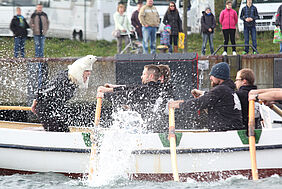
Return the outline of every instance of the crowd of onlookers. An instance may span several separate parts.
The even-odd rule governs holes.
[[[117,52],[121,54],[123,41],[128,45],[130,41],[130,33],[136,30],[138,41],[142,41],[143,53],[149,53],[149,46],[152,54],[156,53],[156,34],[160,24],[160,17],[153,0],[146,0],[146,4],[144,6],[142,0],[137,2],[137,10],[132,14],[131,21],[128,18],[125,11],[126,9],[124,4],[118,4],[117,10],[114,14],[115,29],[119,34],[114,36],[117,38]],[[44,57],[44,48],[45,36],[49,27],[49,22],[47,14],[42,11],[42,5],[38,4],[35,11],[32,15],[29,24],[21,14],[20,6],[16,8],[16,14],[11,21],[10,28],[14,34],[14,57],[25,57],[25,53],[24,49],[27,36],[27,28],[31,28],[33,30],[35,49],[35,57]],[[171,1],[162,21],[165,26],[161,34],[160,44],[166,46],[170,53],[178,51],[179,32],[183,32],[182,25],[182,21],[176,6],[175,2]],[[223,55],[227,55],[227,47],[230,38],[232,49],[232,54],[236,56],[236,43],[235,39],[236,25],[238,21],[237,11],[232,9],[232,1],[227,0],[225,9],[221,11],[219,18],[224,38],[224,50]],[[257,54],[256,25],[256,20],[259,18],[257,8],[252,4],[252,0],[247,0],[246,6],[241,10],[240,19],[244,21],[244,30],[245,48],[242,54],[249,54],[249,35],[251,35],[253,48],[253,54]],[[214,54],[214,46],[213,44],[214,32],[216,25],[216,19],[210,7],[207,7],[202,13],[201,22],[202,46],[201,51],[201,55],[205,55],[207,42],[209,41],[210,53]],[[282,30],[281,4],[277,12],[276,21],[276,26]],[[280,43],[280,52],[282,52],[282,43]],[[128,48],[126,52],[130,52]]]
[[[145,6],[141,0],[137,4],[137,9],[132,15],[131,19],[131,23],[135,30],[137,32],[138,40],[142,42],[143,49],[143,53],[147,54],[149,51],[149,41],[150,43],[150,53],[156,53],[156,34],[158,30],[160,23],[160,17],[158,12],[155,6],[153,5],[154,1],[152,0],[147,0]],[[178,52],[178,36],[179,32],[182,32],[182,21],[176,6],[175,2],[171,1],[169,4],[168,10],[166,12],[163,19],[164,29],[161,34],[161,44],[166,45],[170,52]],[[117,37],[118,45],[118,54],[121,50],[122,41],[124,40],[126,46],[129,42],[129,37],[128,33],[132,32],[133,28],[131,28],[130,23],[125,13],[125,6],[119,3],[117,11],[114,15],[115,26],[115,30],[120,30],[120,36]]]
[[[138,35],[138,40],[143,41],[143,52],[148,53],[149,40],[151,42],[150,47],[152,53],[156,53],[156,33],[160,24],[160,18],[156,8],[153,6],[153,0],[147,0],[144,7],[141,0],[137,5],[138,9],[132,14],[131,23]],[[160,44],[168,46],[169,52],[178,52],[178,36],[179,32],[182,32],[182,21],[178,11],[174,2],[171,1],[163,19],[163,23],[165,26],[161,32]],[[232,7],[232,0],[227,0],[225,9],[220,12],[219,21],[221,25],[224,38],[224,50],[223,55],[227,55],[227,51],[229,40],[231,40],[232,54],[236,56],[236,41],[235,37],[236,29],[236,25],[238,21],[238,16],[236,11]],[[253,5],[252,0],[247,0],[246,6],[241,10],[240,18],[244,23],[244,33],[245,47],[242,54],[244,55],[249,53],[249,36],[251,35],[253,50],[253,54],[257,54],[256,21],[259,18],[257,8]],[[216,25],[216,19],[209,6],[202,12],[201,23],[201,31],[203,42],[202,41],[201,55],[205,55],[207,42],[209,41],[211,55],[215,52],[213,43],[214,33]],[[128,24],[129,22],[125,15],[125,5],[119,4],[118,12],[114,14],[115,22],[115,27],[123,32],[119,38],[118,36],[118,53],[121,53],[121,39],[124,38],[126,46],[129,42],[127,33],[133,30]],[[276,26],[281,28],[281,5],[277,11]],[[282,50],[282,43],[280,43],[280,53]],[[116,19],[123,16],[126,21],[122,19]]]

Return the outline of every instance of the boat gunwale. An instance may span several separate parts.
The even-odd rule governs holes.
[[[90,150],[91,151],[89,147],[84,148],[65,148],[49,147],[29,146],[22,145],[8,144],[0,144],[0,148],[11,149],[27,150],[38,151],[60,152],[64,152],[83,153],[90,153]],[[249,146],[244,146],[246,147],[237,147],[217,148],[213,148],[185,149],[178,149],[176,150],[177,154],[181,154],[200,153],[228,153],[244,151],[249,151]],[[138,155],[155,154],[170,154],[170,150],[168,149],[145,149],[143,150],[136,150],[132,151],[132,154]],[[256,146],[256,150],[261,151],[259,150],[263,150],[282,149],[282,144],[278,144],[274,145],[264,145]]]

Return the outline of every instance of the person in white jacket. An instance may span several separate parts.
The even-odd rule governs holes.
[[[115,12],[113,16],[114,18],[115,26],[115,30],[117,30],[119,31],[119,35],[115,37],[117,37],[117,52],[120,54],[122,50],[122,43],[123,39],[125,42],[125,46],[129,44],[129,41],[128,32],[132,31],[131,30],[131,25],[129,20],[125,12],[125,7],[123,4],[119,4],[117,8],[117,12]],[[129,49],[127,49],[127,53],[129,53]]]

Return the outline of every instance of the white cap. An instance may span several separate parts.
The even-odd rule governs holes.
[[[85,83],[83,81],[83,75],[84,71],[88,70],[91,71],[92,69],[92,64],[97,61],[97,60],[96,56],[91,55],[87,55],[87,56],[81,58],[77,60],[71,65],[68,66],[69,72],[68,70],[68,74],[72,76],[75,80],[76,79],[80,88],[88,88],[89,77]]]

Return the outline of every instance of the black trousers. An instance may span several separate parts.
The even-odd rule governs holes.
[[[174,46],[177,46],[178,44],[178,35],[170,35],[170,42],[171,46],[173,41]]]
[[[50,108],[48,104],[42,104],[38,103],[36,107],[36,113],[39,119],[43,126],[45,131],[56,132],[70,132],[67,122],[67,116],[66,118],[67,113],[66,109],[58,107],[54,107],[54,111],[52,108]]]
[[[235,42],[235,35],[236,29],[223,29],[222,32],[223,30],[224,40],[224,45],[228,45],[229,39],[230,38],[232,46],[233,45],[237,44]],[[231,50],[236,51],[236,47],[235,46],[231,48],[233,49]],[[227,51],[227,47],[224,47],[224,51],[228,52]]]

